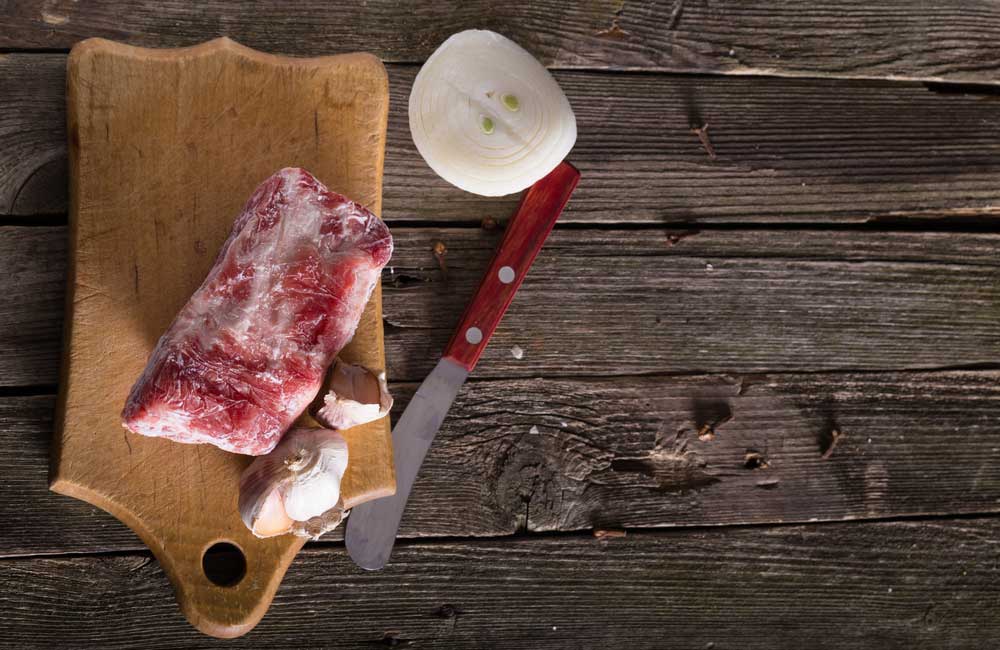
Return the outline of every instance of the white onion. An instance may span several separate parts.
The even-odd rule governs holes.
[[[499,196],[521,191],[545,176],[565,158],[576,142],[576,120],[569,102],[549,72],[525,50],[504,36],[485,30],[467,30],[451,36],[431,56],[418,73],[409,98],[409,119],[412,136],[417,148],[430,167],[445,180],[466,191],[487,196]]]

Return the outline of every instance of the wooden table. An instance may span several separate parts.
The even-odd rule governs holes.
[[[333,647],[554,648],[986,648],[1000,645],[1000,220],[1000,7],[994,2],[743,0],[557,3],[436,2],[410,8],[379,0],[332,8],[329,2],[36,2],[0,2],[0,549],[0,646],[23,648]],[[367,49],[387,61],[392,93],[384,209],[399,250],[383,278],[387,355],[399,408],[431,367],[501,234],[480,224],[488,216],[502,223],[517,199],[476,199],[437,180],[413,149],[406,122],[405,99],[419,64],[448,34],[469,27],[489,27],[515,38],[551,66],[578,113],[580,137],[571,158],[584,174],[579,190],[446,423],[415,487],[392,564],[380,573],[364,573],[347,560],[339,533],[308,547],[291,569],[269,614],[252,633],[234,642],[218,642],[195,633],[178,612],[165,576],[136,537],[104,512],[46,491],[46,478],[62,324],[66,241],[66,165],[63,86],[66,51],[82,37],[102,36],[144,46],[182,46],[224,35],[261,50],[305,55]],[[446,274],[431,251],[437,241],[447,245]],[[706,125],[714,159],[691,127]]]

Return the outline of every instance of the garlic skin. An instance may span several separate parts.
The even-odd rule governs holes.
[[[452,35],[428,58],[415,79],[408,102],[409,125],[416,148],[434,172],[460,189],[484,196],[500,196],[522,191],[551,172],[570,152],[577,138],[576,119],[568,99],[545,67],[528,52],[506,37],[488,30],[467,30]]]
[[[348,464],[348,447],[345,439],[334,430],[297,428],[288,432],[270,453],[257,457],[243,472],[240,483],[239,510],[244,524],[258,537],[269,537],[291,532],[303,536],[314,537],[335,527],[344,516],[340,496],[340,485]],[[319,533],[308,533],[321,529]]]
[[[336,430],[343,430],[379,419],[387,415],[393,405],[393,399],[389,393],[384,372],[377,374],[364,367],[345,363],[337,359],[331,372],[330,391],[324,398],[324,404],[315,415],[322,424]]]
[[[349,513],[349,511],[344,510],[342,500],[337,505],[321,515],[302,522],[294,522],[291,531],[295,536],[306,537],[312,539],[316,539],[325,533],[337,527]]]

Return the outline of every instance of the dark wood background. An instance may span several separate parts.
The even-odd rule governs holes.
[[[357,2],[0,1],[0,646],[22,648],[334,647],[537,648],[987,648],[1000,646],[1000,88],[1000,5],[995,2],[666,0],[660,2]],[[414,491],[393,562],[383,573],[363,573],[346,558],[339,532],[307,548],[290,570],[267,617],[246,638],[222,643],[195,633],[178,612],[167,580],[141,542],[116,520],[89,505],[47,492],[46,479],[62,322],[66,243],[65,63],[67,50],[82,37],[101,36],[143,46],[184,46],[223,34],[263,51],[307,55],[367,49],[387,60],[392,92],[383,210],[397,238],[397,255],[383,276],[387,351],[398,413],[446,340],[501,234],[480,222],[505,219],[517,200],[472,198],[433,176],[410,142],[404,103],[419,63],[449,34],[470,27],[493,28],[519,41],[552,68],[576,109],[581,136],[571,156],[584,175],[576,194],[432,449]],[[717,158],[710,158],[691,127],[706,124]],[[431,252],[436,242],[447,244],[446,275]]]

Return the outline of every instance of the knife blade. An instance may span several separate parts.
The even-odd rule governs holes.
[[[513,217],[480,285],[465,311],[439,362],[417,390],[392,432],[397,488],[394,495],[360,504],[352,509],[347,521],[345,540],[348,553],[358,566],[370,570],[382,569],[390,557],[405,506],[423,460],[452,403],[480,356],[579,181],[580,173],[569,163],[564,161],[551,172],[528,189]]]

